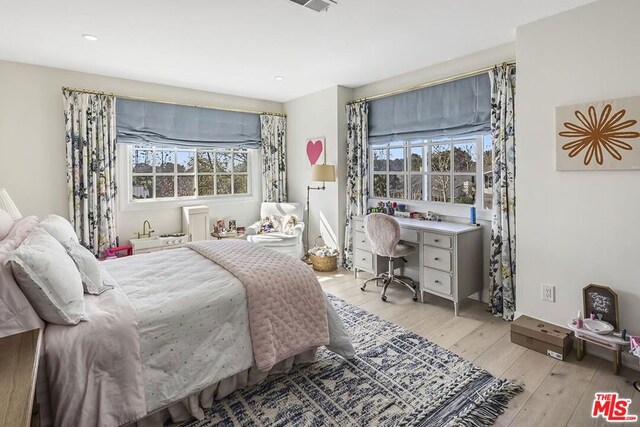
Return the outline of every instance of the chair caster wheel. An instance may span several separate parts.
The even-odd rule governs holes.
[[[418,297],[414,297],[411,299],[415,302],[419,301],[418,300]]]
[[[360,289],[362,289],[360,290],[364,292],[366,289],[363,285]]]
[[[381,296],[381,300],[384,302],[388,301],[387,300],[387,297],[385,296]]]

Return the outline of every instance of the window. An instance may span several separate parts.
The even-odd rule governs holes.
[[[490,209],[492,202],[492,143],[489,133],[475,136],[438,138],[404,141],[394,141],[380,145],[370,146],[372,196],[376,198],[439,202],[454,204],[475,205],[482,209]]]
[[[159,200],[214,197],[229,195],[244,195],[250,193],[250,172],[249,149],[191,149],[137,146],[133,145],[127,148],[130,161],[131,182],[130,197],[133,201],[142,200]]]

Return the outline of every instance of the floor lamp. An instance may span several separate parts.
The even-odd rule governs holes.
[[[307,217],[307,223],[306,230],[307,234],[306,239],[307,246],[305,254],[305,257],[308,257],[308,250],[310,249],[309,240],[309,232],[311,224],[310,219],[310,190],[326,190],[325,183],[328,182],[336,182],[335,171],[335,165],[325,165],[327,164],[317,165],[312,165],[311,174],[311,180],[313,181],[322,182],[322,186],[314,187],[307,186],[307,197],[306,201]]]

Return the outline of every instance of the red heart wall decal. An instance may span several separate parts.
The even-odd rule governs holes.
[[[323,142],[320,140],[313,141],[308,139],[306,148],[307,156],[309,160],[311,165],[315,165],[323,151]]]

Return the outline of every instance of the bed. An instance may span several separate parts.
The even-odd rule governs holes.
[[[338,316],[322,292],[320,300],[309,298],[300,281],[282,279],[283,273],[295,277],[270,257],[287,256],[249,243],[220,241],[197,244],[191,247],[134,256],[99,263],[105,280],[113,288],[99,295],[83,295],[88,321],[69,326],[45,323],[38,316],[18,287],[8,264],[0,274],[0,336],[38,327],[44,327],[44,350],[37,390],[43,425],[162,425],[170,416],[174,422],[203,417],[205,408],[239,388],[257,383],[270,374],[289,371],[295,363],[313,363],[317,346],[323,345],[346,358],[353,356],[353,346]],[[287,318],[287,314],[269,312],[276,305],[284,305],[279,289],[286,286],[298,286],[287,290],[285,312],[307,311],[320,306],[328,335],[326,339],[296,325],[278,328],[273,316]],[[262,289],[246,285],[255,267],[262,280]],[[283,335],[289,334],[294,345],[282,347],[277,343],[288,341]],[[296,259],[291,271],[307,267]],[[235,260],[241,252],[244,268]],[[321,288],[315,277],[314,293]],[[0,240],[0,260],[4,242]]]

